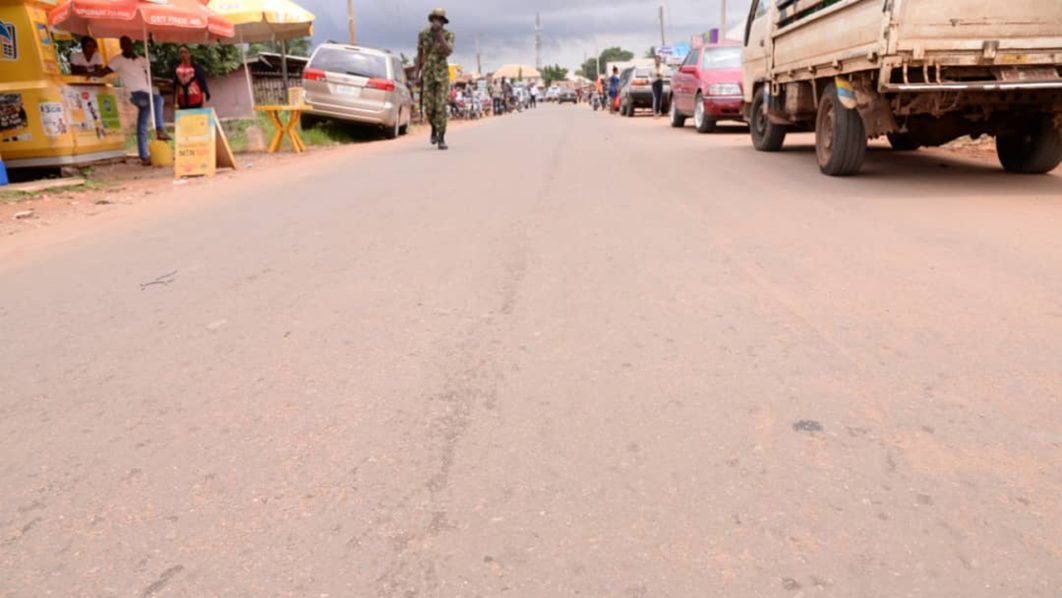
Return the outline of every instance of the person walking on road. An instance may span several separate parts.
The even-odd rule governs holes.
[[[492,83],[490,91],[492,100],[492,113],[497,116],[502,114],[504,112],[503,101],[504,78],[503,78],[497,82]]]
[[[529,91],[529,107],[533,109],[537,107],[537,99],[539,95],[539,88],[535,85],[531,85]]]
[[[418,50],[416,65],[422,84],[422,93],[425,115],[432,128],[431,142],[441,150],[448,150],[445,138],[447,123],[447,104],[449,88],[449,69],[447,58],[453,53],[454,34],[443,29],[449,22],[445,10],[440,8],[432,11],[428,17],[430,26],[420,32],[418,40]]]
[[[660,56],[656,55],[654,65],[652,72],[653,80],[652,79],[653,113],[653,117],[657,118],[662,115],[664,78],[668,69],[663,64]]]
[[[617,111],[617,100],[619,92],[619,71],[618,67],[613,67],[613,73],[609,81],[609,109],[610,113]]]

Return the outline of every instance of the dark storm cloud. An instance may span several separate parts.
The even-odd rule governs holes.
[[[448,3],[444,0],[354,0],[359,43],[414,54],[417,32],[427,25],[426,15],[435,7],[445,7],[452,22],[450,27],[458,37],[455,60],[474,65],[474,34],[480,34],[485,71],[507,62],[534,63],[534,24],[536,12],[541,15],[543,31],[542,61],[576,67],[584,55],[617,44],[640,54],[650,45],[660,45],[657,11],[661,4],[669,5],[670,20],[667,32],[670,42],[688,39],[690,34],[715,26],[719,19],[719,0],[619,0],[611,2],[595,0],[454,0]],[[315,41],[347,40],[346,4],[345,0],[302,0],[303,4],[317,15]],[[749,0],[729,0],[731,26],[742,19]]]

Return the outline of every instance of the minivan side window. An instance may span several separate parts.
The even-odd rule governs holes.
[[[685,60],[682,64],[682,66],[694,65],[694,66],[698,64],[701,49],[697,48],[690,49],[690,51]]]

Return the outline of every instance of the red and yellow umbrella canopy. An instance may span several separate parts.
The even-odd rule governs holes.
[[[208,41],[233,37],[235,33],[233,24],[210,10],[205,3],[198,0],[68,0],[61,3],[49,12],[49,21],[54,27],[76,34],[105,38],[114,38],[125,36],[135,39],[142,39],[145,31],[150,32],[155,42],[186,43],[203,43]]]

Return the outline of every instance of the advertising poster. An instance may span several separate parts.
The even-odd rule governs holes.
[[[121,123],[119,109],[116,97],[113,93],[97,92],[97,99],[104,129],[111,131],[119,131],[121,128]]]
[[[0,20],[0,60],[4,60],[13,61],[18,60],[18,33],[15,24],[7,21]]]
[[[28,132],[29,121],[23,102],[22,93],[1,93],[0,98],[0,138],[4,141],[23,141],[32,139],[32,135]]]
[[[105,134],[103,116],[95,88],[70,86],[63,88],[63,96],[69,116],[69,124],[77,134],[92,135],[98,138],[103,138]]]
[[[176,112],[175,151],[175,177],[200,176],[211,176],[215,174],[217,161],[216,148],[216,122],[212,108],[181,110]]]
[[[69,132],[64,106],[61,102],[39,102],[39,109],[42,128],[45,136],[54,138],[64,135]]]

